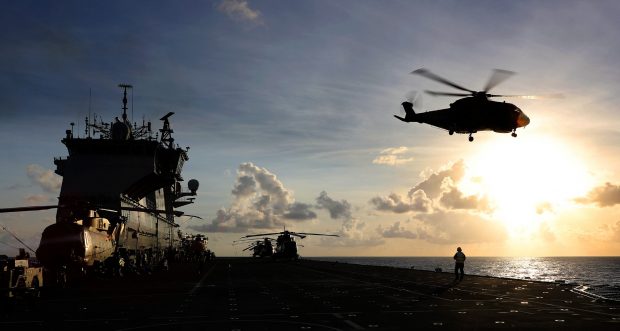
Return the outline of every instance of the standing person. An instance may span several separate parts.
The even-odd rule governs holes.
[[[458,281],[462,281],[464,276],[464,263],[466,259],[465,255],[462,251],[461,247],[458,247],[457,250],[456,254],[454,255],[455,265],[454,274],[455,272],[455,281],[460,280]],[[459,270],[460,272],[460,278],[459,275]]]

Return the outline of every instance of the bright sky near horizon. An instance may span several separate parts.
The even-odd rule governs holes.
[[[0,207],[56,203],[62,178],[54,174],[53,158],[68,155],[60,141],[71,121],[82,132],[92,90],[91,112],[111,122],[121,111],[120,82],[134,85],[132,118],[151,120],[159,128],[159,118],[171,110],[175,142],[191,147],[183,176],[201,181],[197,203],[182,209],[205,220],[180,218],[183,231],[206,233],[217,256],[240,255],[243,247],[230,244],[241,236],[286,228],[291,231],[337,233],[340,239],[311,237],[302,240],[301,255],[418,256],[452,255],[458,245],[469,255],[492,256],[617,255],[620,250],[620,72],[617,59],[620,52],[620,1],[289,1],[253,0],[89,2],[77,1],[13,1],[4,4],[0,16],[0,138],[4,143],[0,165]],[[518,72],[492,91],[498,94],[564,94],[564,99],[533,100],[509,99],[529,116],[532,124],[517,131],[519,137],[482,131],[471,144],[465,135],[454,135],[427,125],[401,122],[392,117],[410,90],[453,90],[408,72],[423,67],[473,90],[481,90],[494,67]],[[54,211],[0,215],[0,221],[35,249],[44,227],[54,222]],[[444,108],[455,98],[423,96],[422,111]],[[14,255],[21,245],[0,229],[0,253]]]

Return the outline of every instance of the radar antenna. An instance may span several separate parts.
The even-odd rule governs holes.
[[[168,118],[174,114],[174,112],[170,112],[163,116],[160,120],[164,121],[163,122],[163,128],[159,130],[161,133],[161,140],[162,144],[167,145],[168,148],[172,149],[174,146],[174,140],[171,135],[173,131],[170,126],[170,124]]]

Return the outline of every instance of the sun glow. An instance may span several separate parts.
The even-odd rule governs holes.
[[[531,232],[540,225],[540,222],[553,217],[554,213],[570,207],[574,198],[582,196],[593,186],[594,182],[576,153],[567,146],[551,138],[530,136],[521,138],[501,137],[481,147],[480,151],[467,161],[467,178],[461,182],[460,188],[465,194],[485,195],[491,203],[493,217],[505,223],[512,234]]]

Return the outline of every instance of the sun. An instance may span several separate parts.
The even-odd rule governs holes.
[[[574,198],[585,194],[593,185],[594,180],[587,170],[582,160],[571,146],[549,137],[540,137],[528,136],[515,139],[510,137],[500,137],[483,145],[470,159],[466,159],[467,175],[459,187],[466,194],[486,195],[493,207],[493,218],[500,220],[513,232],[533,230],[543,220],[550,217],[555,213],[571,206]]]

